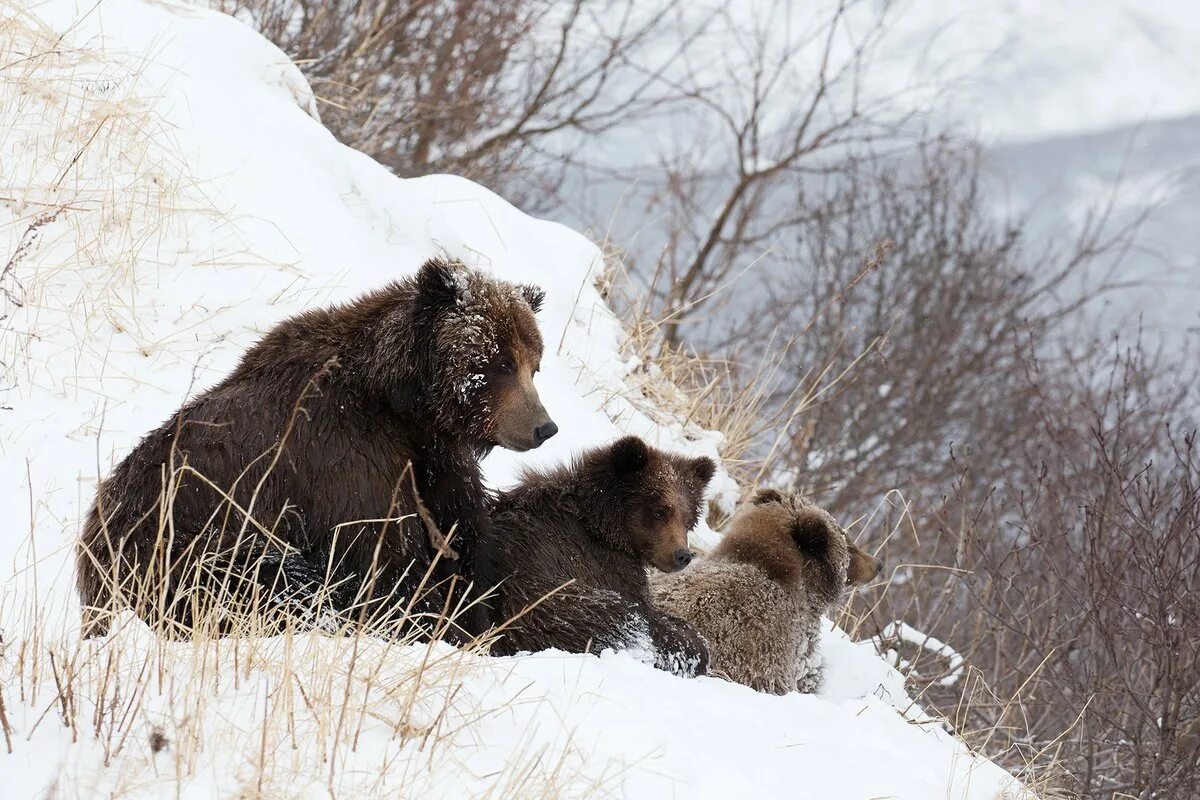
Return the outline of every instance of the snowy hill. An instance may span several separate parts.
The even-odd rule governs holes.
[[[532,219],[478,185],[449,175],[403,180],[335,141],[318,122],[312,90],[284,55],[236,20],[196,8],[135,0],[0,6],[0,443],[0,505],[8,511],[0,548],[0,768],[5,796],[339,797],[417,795],[567,796],[586,795],[729,797],[751,786],[763,796],[1016,798],[1025,792],[1007,773],[971,752],[910,701],[899,676],[873,650],[831,627],[823,648],[829,680],[820,696],[769,697],[711,677],[685,681],[654,670],[628,654],[491,658],[454,649],[312,635],[170,644],[131,624],[102,641],[78,643],[71,574],[72,542],[100,475],[191,394],[219,379],[264,329],[298,310],[342,300],[407,273],[434,252],[449,254],[509,279],[537,282],[549,293],[540,319],[548,348],[539,391],[563,432],[535,454],[496,453],[486,464],[489,481],[503,486],[518,463],[558,461],[576,449],[629,431],[679,451],[719,455],[720,435],[684,425],[638,398],[639,365],[622,351],[623,330],[592,284],[604,266],[597,247],[562,225]],[[710,500],[729,507],[738,490],[722,472]]]

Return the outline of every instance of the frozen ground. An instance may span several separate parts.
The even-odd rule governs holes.
[[[685,681],[653,670],[628,654],[488,658],[451,649],[309,635],[187,644],[157,642],[133,624],[101,642],[77,643],[70,571],[71,542],[101,474],[189,395],[220,378],[264,329],[299,309],[345,299],[413,270],[428,255],[444,252],[513,280],[539,282],[549,293],[541,318],[548,350],[539,390],[563,432],[534,455],[497,454],[486,463],[490,481],[505,484],[519,460],[557,461],[574,449],[631,431],[678,450],[718,455],[720,436],[684,426],[639,398],[640,366],[622,352],[622,329],[592,285],[602,265],[597,247],[564,226],[531,218],[474,183],[447,175],[400,181],[365,156],[340,146],[318,123],[311,91],[287,57],[233,19],[190,7],[133,0],[67,1],[0,6],[0,487],[6,529],[0,537],[0,779],[7,797],[328,797],[489,794],[496,797],[586,795],[730,797],[752,786],[760,796],[945,798],[1019,796],[1021,789],[1006,772],[974,754],[908,700],[900,676],[873,651],[831,628],[825,642],[828,683],[820,696],[767,697],[713,678]],[[722,472],[711,501],[730,504],[738,489]]]

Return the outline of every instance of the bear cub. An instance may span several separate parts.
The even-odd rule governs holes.
[[[496,621],[502,623],[501,636],[491,651],[498,655],[555,648],[574,653],[649,647],[657,667],[686,676],[705,673],[709,656],[703,640],[686,623],[656,608],[651,601],[646,566],[670,573],[685,568],[693,558],[686,538],[699,519],[704,492],[714,473],[716,464],[706,457],[689,458],[654,449],[637,437],[629,436],[581,454],[569,464],[547,470],[526,472],[519,486],[499,495],[482,553],[493,560],[492,571],[503,578],[493,599]]]
[[[733,516],[717,548],[682,574],[653,576],[651,583],[654,600],[660,608],[689,622],[707,641],[711,655],[710,672],[766,693],[813,692],[819,688],[822,674],[819,649],[821,617],[839,600],[845,587],[869,582],[883,569],[881,563],[851,543],[843,530],[827,512],[795,496],[785,496],[775,490],[762,490]]]

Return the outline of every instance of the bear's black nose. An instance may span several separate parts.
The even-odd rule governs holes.
[[[877,565],[875,573],[876,576],[880,575],[883,571],[884,567],[882,560],[877,559],[876,561]]]
[[[679,548],[674,553],[674,558],[677,568],[681,569],[687,566],[691,562],[693,555],[690,551],[684,548]]]
[[[534,433],[535,446],[540,445],[558,433],[558,426],[551,420],[535,428]]]

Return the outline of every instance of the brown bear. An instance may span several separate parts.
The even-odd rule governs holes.
[[[687,624],[655,608],[650,600],[646,566],[669,572],[685,568],[692,558],[686,538],[698,520],[705,490],[716,468],[708,457],[689,458],[654,449],[637,437],[629,436],[581,454],[569,464],[544,471],[525,473],[518,487],[499,495],[483,550],[495,563],[495,573],[503,578],[494,601],[501,634],[491,653],[501,655],[555,648],[578,654],[608,648],[649,650],[657,667],[683,675],[704,674],[708,659],[704,643]]]
[[[852,544],[831,515],[795,496],[786,497],[774,490],[763,490],[734,514],[718,546],[684,573],[654,576],[651,581],[654,601],[660,608],[689,622],[707,641],[711,657],[710,672],[767,693],[812,692],[818,690],[822,676],[819,647],[821,616],[839,600],[845,586],[866,583],[881,572],[881,563]]]
[[[458,641],[488,628],[485,606],[465,601],[464,583],[495,583],[476,571],[475,550],[487,526],[487,502],[478,461],[495,445],[519,451],[535,448],[557,432],[532,383],[544,350],[535,316],[545,296],[536,286],[509,284],[453,261],[431,259],[414,275],[344,305],[304,312],[279,324],[248,350],[232,374],[190,402],[138,444],[102,484],[77,546],[77,576],[86,636],[105,633],[111,613],[125,605],[167,634],[190,635],[204,612],[222,633],[233,608],[314,617],[317,605],[335,612],[334,620],[382,623],[387,632],[417,631]],[[460,628],[444,626],[443,611],[457,612]]]

